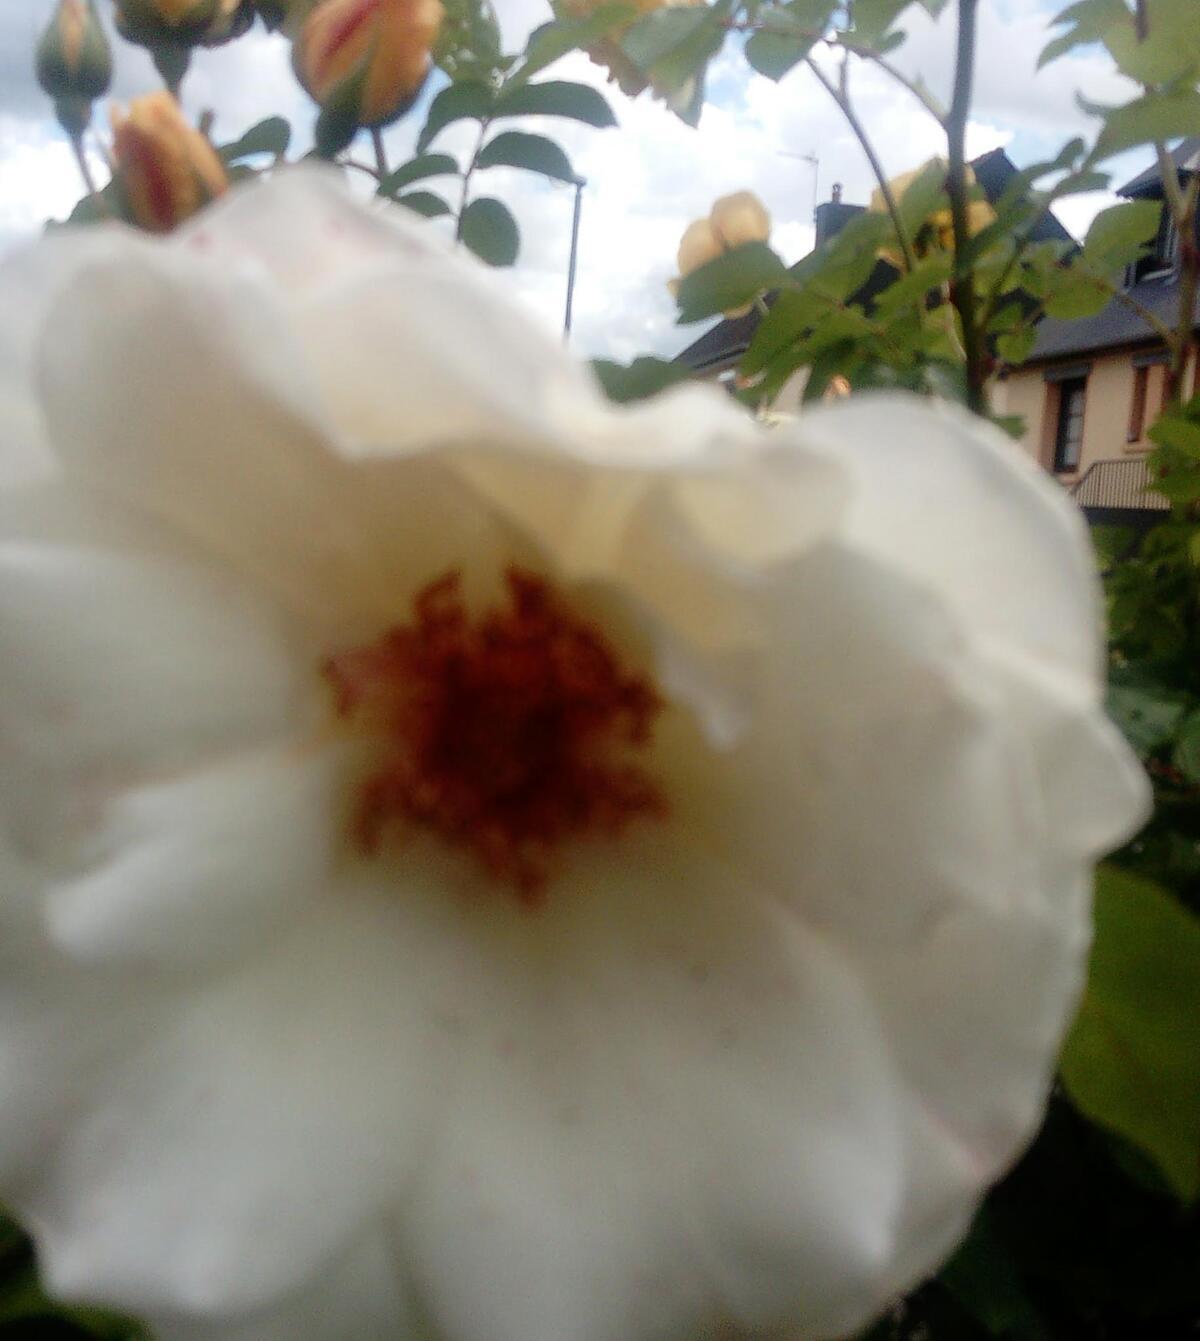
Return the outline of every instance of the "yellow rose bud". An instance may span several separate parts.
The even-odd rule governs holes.
[[[710,219],[713,229],[727,249],[755,241],[765,242],[770,236],[770,216],[758,197],[749,191],[741,191],[718,199],[711,208]]]
[[[721,255],[726,248],[708,218],[691,223],[683,234],[678,248],[677,259],[680,276],[685,276]]]
[[[407,109],[423,85],[431,66],[430,52],[444,15],[441,0],[322,0],[305,18],[292,57],[299,79],[311,97],[346,130],[386,124]]]
[[[136,223],[149,231],[165,233],[227,189],[228,182],[223,164],[206,138],[185,119],[175,99],[164,91],[134,100],[127,114],[113,109],[114,156],[130,215]]]
[[[88,104],[107,93],[111,79],[112,67],[109,45],[91,0],[62,0],[39,43],[36,58],[36,71],[39,84],[55,100],[74,99]]]
[[[913,242],[919,257],[934,249],[953,250],[954,242],[952,211],[948,208],[941,208],[931,213],[918,228]],[[948,175],[948,164],[940,158],[933,158],[917,169],[904,173],[889,181],[889,187],[898,206],[906,193],[918,179],[935,165]],[[973,200],[968,203],[968,233],[972,237],[994,222],[996,215],[990,204],[984,200]],[[877,188],[872,194],[868,208],[871,212],[886,213],[888,208],[881,188]],[[880,256],[898,268],[902,267],[901,257],[889,247],[880,250]],[[966,173],[968,189],[973,189],[977,183],[973,172],[968,166]]]
[[[680,280],[727,251],[750,242],[766,242],[770,233],[770,216],[758,197],[749,191],[742,191],[717,199],[708,218],[692,222],[683,233],[677,255],[679,278],[668,282],[668,290],[677,295]],[[749,304],[724,312],[727,317],[741,317],[751,310]]]

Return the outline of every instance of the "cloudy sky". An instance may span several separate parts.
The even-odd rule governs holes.
[[[836,108],[806,70],[795,70],[778,84],[751,73],[737,47],[729,43],[710,71],[710,100],[695,131],[646,96],[634,101],[607,87],[620,129],[600,131],[559,121],[539,126],[562,142],[588,185],[584,193],[574,343],[581,352],[627,359],[641,352],[675,353],[703,329],[677,327],[667,289],[680,232],[721,194],[750,187],[766,202],[774,221],[773,244],[788,262],[811,247],[814,192],[824,201],[839,181],[847,201],[865,202],[873,185],[868,165]],[[1035,72],[1056,0],[983,0],[976,94],[967,146],[973,155],[1002,145],[1019,166],[1050,156],[1070,135],[1094,135],[1095,124],[1077,108],[1076,90],[1098,102],[1121,102],[1130,92],[1099,52],[1083,52]],[[67,213],[80,193],[74,160],[32,75],[32,50],[56,0],[4,0],[0,7],[0,253],[35,234],[45,219]],[[188,111],[216,110],[214,138],[223,143],[266,115],[283,114],[293,122],[302,147],[313,119],[312,107],[293,81],[284,40],[257,30],[234,44],[199,56],[183,88]],[[509,169],[491,169],[477,178],[481,188],[508,201],[522,225],[522,254],[510,277],[516,292],[551,324],[562,323],[573,191]],[[889,174],[904,171],[945,148],[939,129],[907,93],[871,67],[855,63],[851,90]],[[910,39],[895,59],[945,100],[948,96],[954,36],[951,4],[937,24],[915,5],[902,21]],[[115,97],[122,100],[158,85],[144,52],[118,42]],[[550,13],[544,0],[495,0],[511,48]],[[397,163],[408,157],[432,87],[415,111],[387,133],[389,156]],[[1077,234],[1112,197],[1098,193],[1073,199],[1059,211],[1064,223]],[[578,53],[562,60],[551,73],[603,85],[604,74]],[[467,152],[472,133],[461,125],[447,129],[435,147]],[[1117,186],[1141,167],[1143,154],[1111,164]]]

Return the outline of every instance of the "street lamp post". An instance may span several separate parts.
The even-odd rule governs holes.
[[[564,340],[569,339],[571,330],[574,292],[576,278],[578,243],[583,188],[586,184],[586,178],[576,177],[572,183],[575,191],[565,307],[564,320]]]

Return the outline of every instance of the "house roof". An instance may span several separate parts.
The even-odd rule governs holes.
[[[1158,162],[1156,160],[1140,174],[1118,189],[1118,194],[1126,197],[1153,196],[1161,195],[1162,177]],[[1181,173],[1195,173],[1200,171],[1200,135],[1184,139],[1170,154],[1170,159]]]
[[[753,310],[744,316],[724,319],[716,323],[676,356],[675,361],[686,365],[699,373],[726,366],[740,358],[747,348],[762,318],[761,311]],[[995,205],[1018,170],[1002,149],[996,149],[973,160],[971,166],[988,200]],[[825,236],[832,236],[850,220],[862,212],[864,207],[834,201],[819,206],[819,224],[825,225]],[[1047,213],[1037,224],[1031,235],[1033,241],[1072,241],[1072,237],[1053,214]],[[895,275],[887,263],[879,262],[868,280],[855,296],[860,301],[881,292]],[[765,300],[768,307],[772,306],[777,294],[768,294]]]
[[[1115,296],[1103,310],[1093,316],[1073,319],[1044,318],[1038,325],[1036,340],[1026,364],[1068,355],[1077,355],[1161,340],[1158,334],[1128,302]],[[1171,328],[1178,319],[1179,286],[1176,276],[1168,276],[1158,280],[1145,280],[1126,291],[1128,299],[1146,308]],[[1200,325],[1200,298],[1198,298],[1193,317],[1193,325]]]

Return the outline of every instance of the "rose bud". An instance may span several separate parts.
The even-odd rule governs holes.
[[[749,191],[742,191],[717,199],[707,218],[695,221],[689,225],[682,235],[677,254],[679,277],[668,282],[668,290],[677,296],[681,280],[731,249],[753,242],[767,242],[770,232],[770,216],[758,197]],[[750,304],[725,311],[725,317],[736,318],[750,312]]]
[[[129,41],[151,48],[176,45],[188,46],[200,42],[220,19],[223,7],[221,0],[116,0],[115,15],[118,32]]]
[[[53,98],[74,97],[92,101],[104,95],[110,86],[112,70],[111,54],[108,42],[91,0],[60,0],[60,4],[37,49],[36,70],[39,85]]]
[[[39,42],[36,55],[36,75],[41,88],[55,100],[57,117],[65,130],[74,135],[80,134],[89,121],[92,102],[107,92],[111,81],[112,65],[109,43],[90,0],[61,0],[53,19]]]
[[[164,91],[134,100],[127,114],[113,109],[114,154],[131,219],[144,229],[154,232],[166,232],[226,190],[228,184],[224,166],[206,138],[185,119],[175,99]]]
[[[210,47],[222,45],[244,34],[252,26],[256,11],[250,0],[219,0],[216,13],[211,23],[201,38],[201,44]]]
[[[322,109],[317,131],[318,149],[329,154],[344,146],[360,126],[377,127],[391,122],[410,106],[420,90],[431,67],[430,51],[438,33],[444,12],[440,0],[322,0],[306,18],[293,50],[293,62],[300,82]]]

